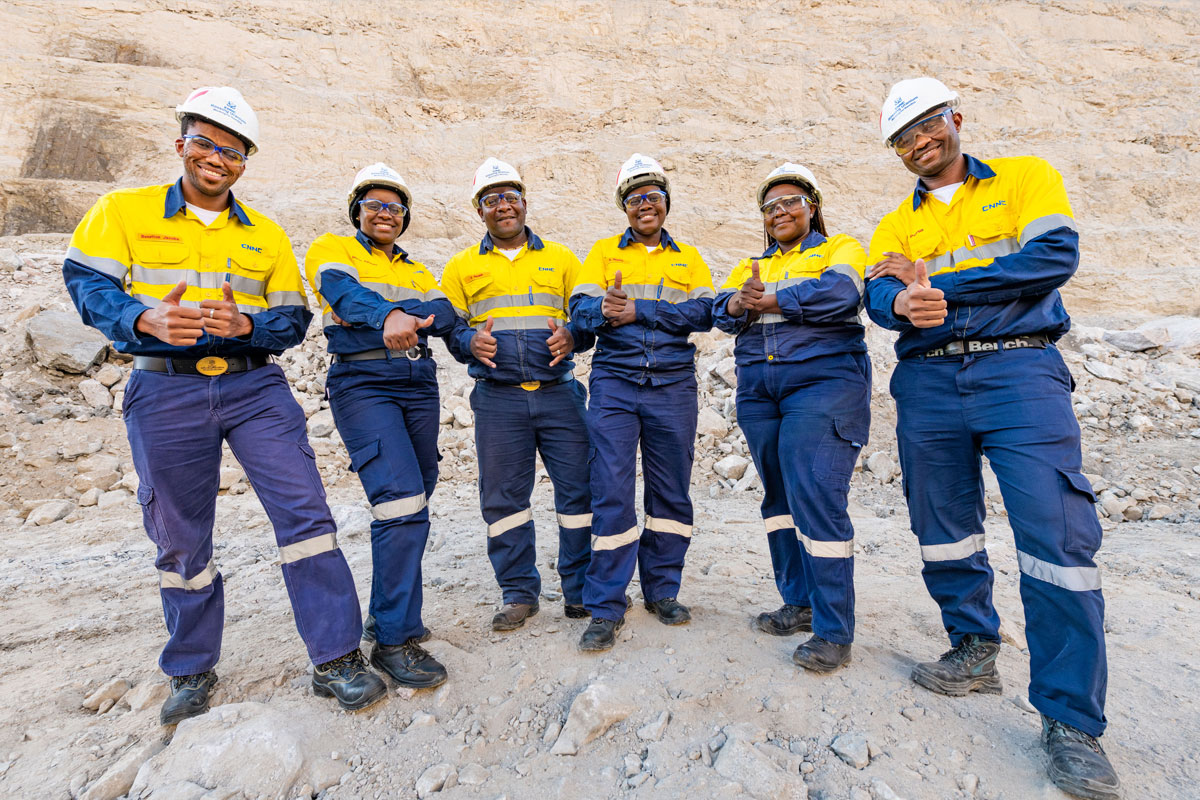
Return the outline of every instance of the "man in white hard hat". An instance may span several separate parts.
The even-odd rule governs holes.
[[[335,697],[344,709],[362,709],[386,696],[386,685],[367,668],[358,648],[362,622],[353,578],[340,550],[302,412],[272,357],[301,342],[311,319],[291,244],[279,225],[234,198],[231,189],[258,148],[259,130],[255,113],[235,88],[210,87],[195,90],[175,111],[182,130],[174,148],[182,160],[183,177],[175,183],[112,192],[100,198],[75,230],[63,269],[68,290],[84,322],[100,330],[135,359],[122,410],[140,486],[137,493],[147,533],[156,546],[160,591],[169,637],[159,664],[172,681],[159,718],[167,726],[208,710],[221,645],[224,605],[223,579],[213,558],[212,535],[223,441],[239,460],[274,525],[283,574],[298,629],[314,665],[313,692]]]
[[[443,270],[442,287],[458,315],[457,329],[448,340],[452,354],[466,365],[476,384],[470,399],[475,418],[481,509],[487,528],[487,551],[503,595],[503,605],[492,621],[494,631],[509,631],[520,627],[539,610],[540,576],[537,569],[531,499],[535,476],[535,454],[540,454],[554,487],[559,535],[558,568],[567,617],[587,617],[582,598],[584,576],[589,560],[592,516],[588,480],[588,437],[585,416],[586,389],[573,378],[573,353],[590,347],[595,338],[582,332],[568,319],[568,301],[581,269],[580,260],[563,245],[541,239],[526,224],[527,203],[523,181],[511,165],[490,157],[476,170],[471,201],[488,231],[480,242],[455,255]]]
[[[915,190],[881,221],[871,241],[866,306],[873,321],[900,333],[891,389],[898,408],[897,437],[912,527],[920,542],[926,586],[940,606],[952,648],[937,661],[917,664],[912,679],[930,689],[947,695],[1002,691],[996,661],[1000,648],[999,619],[992,602],[993,575],[984,545],[984,493],[980,455],[986,455],[998,480],[1015,537],[1030,656],[1029,701],[1041,712],[1051,778],[1062,790],[1081,797],[1107,800],[1120,796],[1120,781],[1097,740],[1105,730],[1104,704],[1107,679],[1100,572],[1093,558],[1102,541],[1092,488],[1081,470],[1080,432],[1069,397],[1074,383],[1054,343],[1071,324],[1057,290],[1074,274],[1079,262],[1078,235],[1060,174],[1035,156],[981,160],[961,153],[958,96],[936,79],[924,77],[897,82],[882,107],[879,126],[883,140],[918,179]]]

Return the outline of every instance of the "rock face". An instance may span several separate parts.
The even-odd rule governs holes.
[[[339,749],[339,743],[328,731],[321,715],[273,708],[259,703],[247,702],[215,707],[205,715],[181,721],[169,746],[142,765],[132,786],[132,793],[155,790],[185,781],[240,792],[246,796],[285,800],[294,797],[293,789],[307,784],[318,791],[336,783],[347,768],[343,762],[330,758],[330,753]]]
[[[59,311],[44,311],[33,317],[26,325],[26,338],[38,364],[70,373],[82,374],[99,362],[107,351],[108,342],[98,331],[83,324],[77,314]]]
[[[567,720],[551,752],[557,755],[576,755],[581,747],[605,732],[611,725],[624,719],[636,710],[636,706],[628,691],[608,684],[598,683],[589,686],[574,699]]]

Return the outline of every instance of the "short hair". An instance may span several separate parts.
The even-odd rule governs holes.
[[[209,119],[193,114],[186,114],[180,118],[180,135],[185,136],[189,135],[189,130],[192,124],[196,122],[204,122],[210,124],[235,137],[243,144],[243,153],[247,153],[253,145],[241,135],[234,131]]]

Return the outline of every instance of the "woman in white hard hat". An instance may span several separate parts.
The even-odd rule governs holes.
[[[598,338],[589,384],[588,428],[591,437],[592,557],[586,573],[583,600],[592,620],[579,641],[580,650],[597,651],[611,649],[626,614],[626,589],[638,565],[645,608],[666,625],[681,625],[691,620],[689,609],[677,601],[682,569],[692,531],[693,511],[689,493],[698,410],[693,347],[688,334],[711,329],[714,291],[710,271],[696,248],[673,239],[663,226],[670,208],[669,182],[662,166],[653,159],[636,153],[619,169],[614,200],[629,221],[625,233],[598,241],[589,253],[570,302],[571,317],[577,325]],[[636,458],[640,442],[644,480],[644,531],[638,532],[635,496]]]
[[[429,635],[421,620],[422,590],[421,561],[429,531],[427,502],[437,483],[439,399],[435,365],[425,337],[448,334],[454,327],[454,311],[428,268],[412,260],[395,242],[410,224],[411,192],[398,172],[379,162],[358,172],[348,194],[348,217],[357,230],[355,236],[323,235],[312,244],[305,258],[305,273],[321,304],[323,326],[332,360],[325,386],[337,428],[350,454],[350,470],[357,472],[371,504],[373,580],[365,638],[377,640],[369,660],[403,686],[426,689],[444,683],[447,670],[419,645]]]
[[[848,488],[857,457],[868,436],[871,371],[859,317],[866,252],[853,238],[840,234],[828,236],[822,214],[822,196],[814,175],[804,166],[787,163],[772,171],[758,188],[757,198],[769,247],[759,258],[741,260],[715,299],[715,326],[736,336],[738,422],[745,435],[764,488],[762,509],[775,576],[784,605],[774,612],[760,614],[754,624],[765,633],[783,636],[810,629],[814,635],[795,650],[793,661],[814,672],[832,672],[849,661],[854,628],[853,531],[847,511]]]

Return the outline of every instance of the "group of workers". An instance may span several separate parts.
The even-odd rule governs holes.
[[[176,110],[183,175],[176,183],[107,193],[74,232],[62,271],[80,315],[135,359],[123,406],[147,533],[154,544],[168,640],[159,660],[172,685],[159,717],[165,726],[208,710],[220,652],[224,594],[211,543],[222,442],[229,443],[274,526],[296,625],[313,664],[313,691],[355,711],[383,699],[387,687],[359,651],[360,637],[374,642],[368,662],[402,686],[425,689],[445,682],[448,672],[423,646],[421,559],[429,532],[428,503],[438,481],[439,395],[428,336],[440,336],[471,376],[481,510],[502,605],[490,623],[495,631],[515,630],[540,611],[531,500],[538,453],[554,487],[564,615],[589,621],[577,645],[585,652],[613,648],[631,601],[626,592],[637,565],[645,608],[667,626],[688,623],[692,613],[677,597],[695,519],[689,493],[698,412],[692,333],[716,327],[736,336],[737,416],[763,484],[762,511],[781,607],[753,620],[758,630],[780,636],[811,632],[792,657],[805,670],[827,674],[849,663],[854,632],[854,536],[846,500],[855,462],[868,437],[872,373],[859,312],[899,334],[891,383],[905,493],[929,591],[940,607],[952,649],[912,670],[913,681],[939,693],[999,692],[999,628],[984,537],[983,453],[997,475],[1016,541],[1031,664],[1030,701],[1041,713],[1051,777],[1062,789],[1086,799],[1119,797],[1120,783],[1102,748],[1106,670],[1094,495],[1081,470],[1080,433],[1070,402],[1072,379],[1054,343],[1070,326],[1058,292],[1078,266],[1078,238],[1061,176],[1034,156],[980,160],[961,152],[958,95],[931,77],[893,85],[880,113],[880,138],[918,178],[914,191],[880,222],[867,251],[849,236],[827,231],[819,181],[805,166],[787,162],[764,177],[755,196],[768,247],[760,256],[741,260],[719,290],[699,252],[666,232],[672,189],[662,164],[637,153],[619,169],[613,200],[628,222],[623,233],[597,241],[584,261],[529,229],[525,183],[511,165],[490,157],[475,173],[470,199],[487,232],[446,264],[440,281],[397,243],[412,219],[413,193],[398,171],[380,162],[357,173],[346,199],[353,235],[324,234],[307,251],[303,270],[318,300],[331,361],[325,385],[334,420],[371,505],[372,581],[365,623],[307,437],[304,416],[273,357],[302,341],[312,317],[290,243],[279,225],[235,199],[231,191],[260,140],[257,118],[240,93],[226,86],[195,90]],[[573,377],[573,354],[595,347],[587,389]],[[634,502],[639,447],[644,486],[641,527]]]

